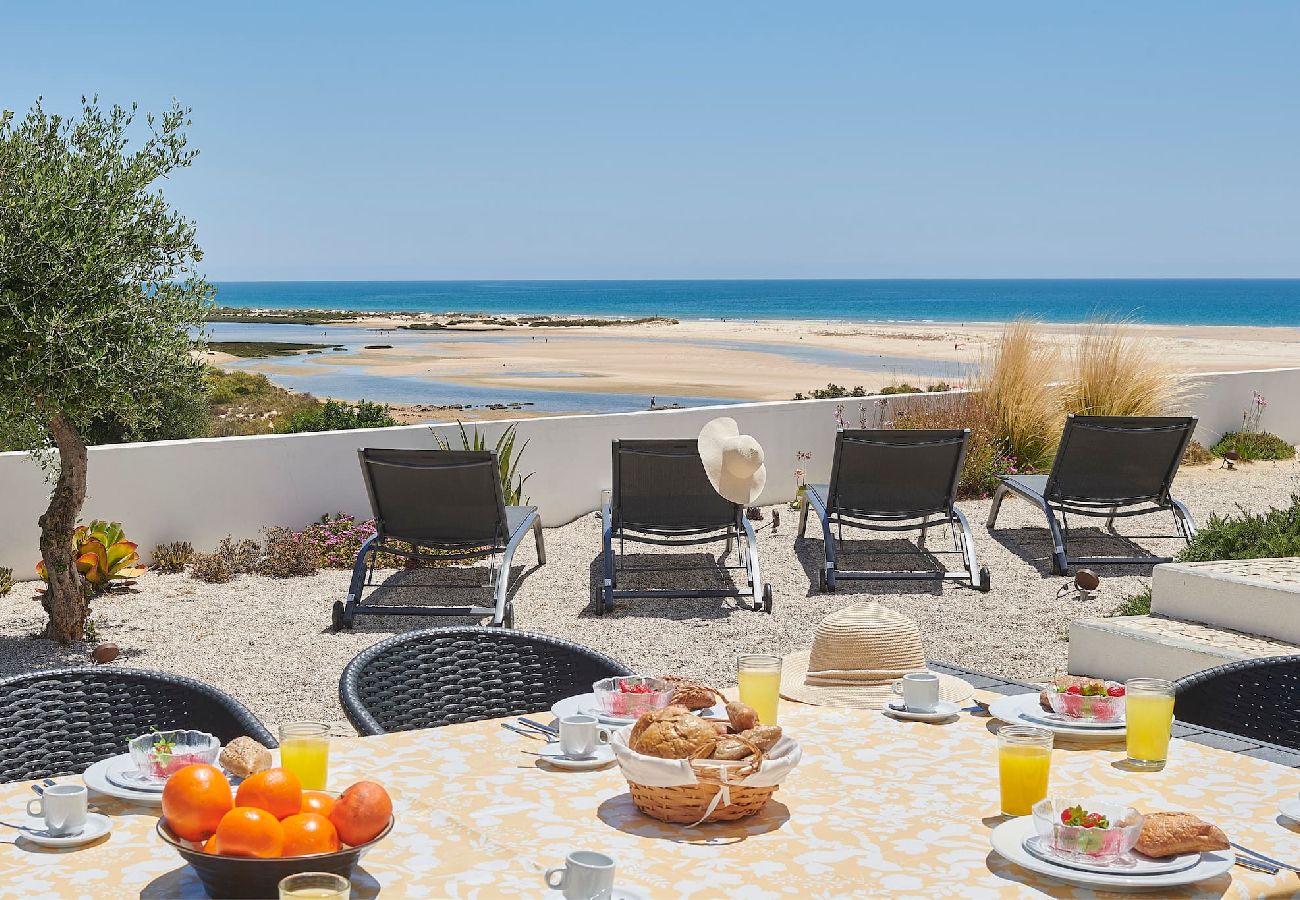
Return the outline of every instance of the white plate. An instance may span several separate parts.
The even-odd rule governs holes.
[[[76,846],[94,841],[111,831],[112,823],[107,816],[97,813],[88,813],[85,827],[79,834],[64,836],[50,836],[45,830],[45,823],[43,817],[25,816],[23,823],[27,829],[20,832],[21,839],[43,846],[55,848]]]
[[[1032,710],[1027,707],[1021,712],[1023,717],[1042,724],[1065,727],[1124,731],[1126,727],[1125,719],[1111,722],[1101,722],[1096,720],[1080,719],[1072,719],[1047,710],[1043,710],[1040,703],[1036,701]]]
[[[83,774],[83,779],[87,787],[101,794],[146,805],[159,806],[162,802],[162,792],[156,791],[138,790],[120,786],[110,781],[107,776],[110,769],[116,772],[128,769],[134,770],[134,764],[129,753],[102,760],[90,766]]]
[[[615,885],[612,890],[611,896],[611,900],[648,900],[648,895],[638,889],[629,887]],[[548,900],[563,900],[564,894],[559,890],[547,890],[542,896]]]
[[[1295,822],[1300,823],[1300,799],[1292,798],[1282,802],[1279,806],[1279,813]]]
[[[552,715],[557,719],[567,716],[580,714],[594,716],[604,724],[616,726],[631,724],[636,719],[608,715],[599,709],[595,693],[588,693],[565,698],[556,702],[551,708]],[[727,719],[725,708],[720,705],[697,711],[697,715]]]
[[[1105,728],[1068,726],[1040,720],[1024,715],[1035,710],[1041,711],[1037,693],[1026,693],[1002,697],[990,704],[989,711],[992,716],[1010,724],[1027,724],[1046,728],[1055,734],[1069,737],[1076,740],[1113,741],[1123,739],[1126,732],[1124,728]]]
[[[939,701],[934,711],[928,712],[908,711],[901,700],[899,701],[890,701],[882,711],[889,716],[902,720],[932,723],[944,721],[958,715],[960,708],[957,704],[946,701]]]
[[[562,768],[574,770],[587,770],[599,768],[613,762],[615,758],[612,750],[608,744],[597,745],[593,752],[592,756],[584,758],[576,758],[565,756],[558,742],[546,745],[537,751],[539,757],[545,760],[547,764]]]
[[[1089,872],[1038,859],[1024,848],[1025,838],[1035,833],[1032,817],[1022,816],[1005,822],[994,829],[991,835],[991,843],[995,852],[1014,864],[1030,871],[1070,884],[1093,888],[1131,892],[1148,891],[1165,891],[1223,875],[1231,870],[1236,859],[1232,851],[1219,851],[1201,854],[1200,862],[1190,868],[1181,871],[1157,874],[1108,874]]]
[[[1150,875],[1182,871],[1199,864],[1201,853],[1190,853],[1159,859],[1145,856],[1135,851],[1126,855],[1126,864],[1115,863],[1107,864],[1067,858],[1057,855],[1040,835],[1032,834],[1024,840],[1024,848],[1032,855],[1042,861],[1083,871],[1127,875]]]

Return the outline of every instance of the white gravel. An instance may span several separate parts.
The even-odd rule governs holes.
[[[806,646],[819,619],[866,595],[911,616],[919,623],[929,656],[991,673],[1031,680],[1044,679],[1065,666],[1069,621],[1104,613],[1149,585],[1149,567],[1101,567],[1102,588],[1093,600],[1057,593],[1069,580],[1049,575],[1047,532],[1035,511],[1025,503],[1007,499],[994,536],[983,527],[988,501],[961,503],[971,522],[981,562],[993,571],[993,590],[985,595],[954,583],[843,582],[836,594],[819,594],[814,584],[821,546],[819,536],[795,545],[796,513],[781,508],[781,525],[774,533],[770,508],[759,532],[762,565],[776,597],[774,616],[736,607],[735,601],[670,599],[620,600],[614,615],[595,617],[591,598],[599,583],[600,527],[594,513],[545,533],[549,564],[538,568],[530,540],[516,559],[525,574],[515,597],[516,627],[557,635],[602,650],[641,672],[689,672],[723,686],[733,681],[734,654],[744,650],[791,651]],[[245,575],[226,585],[208,585],[181,575],[145,574],[131,591],[98,598],[92,614],[101,639],[118,643],[123,653],[116,664],[185,674],[216,685],[243,701],[272,728],[284,720],[305,718],[331,722],[339,733],[352,733],[337,702],[337,680],[345,664],[363,648],[396,632],[464,620],[408,617],[361,617],[352,632],[329,633],[330,604],[344,596],[349,572],[328,570],[312,577],[280,580]],[[1183,470],[1173,493],[1188,504],[1199,523],[1238,506],[1257,511],[1282,503],[1300,487],[1300,466],[1294,463],[1260,463],[1229,471],[1212,466]],[[63,647],[32,636],[41,629],[44,614],[24,583],[0,602],[0,675],[87,662],[87,646]],[[491,603],[480,568],[391,573],[390,584],[417,582],[430,588],[388,593],[386,602]],[[1179,547],[1170,517],[1156,516],[1118,522],[1122,535],[1166,535],[1138,540],[1148,550],[1171,552]],[[945,533],[931,531],[930,549],[946,548]],[[677,571],[651,579],[661,587],[686,574]],[[1110,547],[1096,552],[1125,552],[1109,538]],[[635,550],[661,557],[659,548]]]

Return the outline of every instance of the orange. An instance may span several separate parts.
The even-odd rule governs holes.
[[[352,785],[343,792],[335,803],[329,817],[342,841],[353,846],[372,840],[386,827],[392,815],[392,802],[386,790],[379,784],[369,781],[362,781]]]
[[[215,834],[213,836],[207,839],[202,848],[203,852],[210,854],[216,854],[216,839]]]
[[[233,806],[230,784],[220,770],[210,765],[194,764],[182,768],[167,779],[162,795],[163,818],[170,830],[179,838],[195,842],[205,841],[213,835],[221,819]]]
[[[286,857],[335,852],[340,849],[340,841],[334,825],[324,816],[314,813],[300,813],[281,820],[284,836],[282,855]]]
[[[239,785],[235,797],[235,804],[259,809],[269,812],[279,819],[298,813],[302,807],[302,792],[299,780],[295,774],[284,768],[271,768],[248,777]]]
[[[301,812],[306,813],[315,813],[328,818],[335,803],[334,797],[327,793],[316,791],[304,791]]]
[[[269,812],[254,807],[237,806],[222,817],[215,833],[215,849],[218,854],[230,856],[267,858],[280,856],[285,840],[284,831],[278,820]]]

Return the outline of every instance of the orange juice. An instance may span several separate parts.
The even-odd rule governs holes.
[[[1051,754],[1050,749],[1032,746],[1011,745],[999,748],[999,765],[1001,796],[1001,809],[1004,814],[1018,816],[1030,814],[1034,803],[1047,797]]]
[[[740,668],[738,672],[739,695],[740,701],[753,708],[761,724],[777,724],[780,678],[780,669]]]
[[[1131,679],[1126,686],[1126,709],[1127,755],[1131,764],[1145,768],[1162,768],[1168,756],[1171,727],[1174,714],[1174,700],[1171,683],[1158,679]]]
[[[329,750],[328,729],[324,724],[305,722],[283,724],[280,729],[280,754],[281,766],[297,775],[303,789],[310,790],[324,790],[327,783]]]

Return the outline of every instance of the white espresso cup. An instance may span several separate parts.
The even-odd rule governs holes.
[[[599,725],[598,720],[593,716],[578,714],[562,717],[559,721],[559,743],[565,756],[577,758],[592,757],[597,746],[607,744],[610,738],[610,730]]]
[[[85,829],[88,810],[88,791],[84,785],[65,784],[45,788],[41,796],[28,802],[27,811],[30,817],[44,817],[47,832],[52,836],[69,836],[78,834]]]
[[[910,712],[927,713],[936,711],[939,700],[939,677],[929,671],[919,673],[910,673],[895,682],[892,687],[894,693],[902,695],[905,708]]]
[[[590,851],[575,851],[566,857],[565,866],[548,869],[545,873],[544,879],[549,888],[561,891],[565,900],[611,900],[614,882],[615,864],[613,859],[601,853]]]

